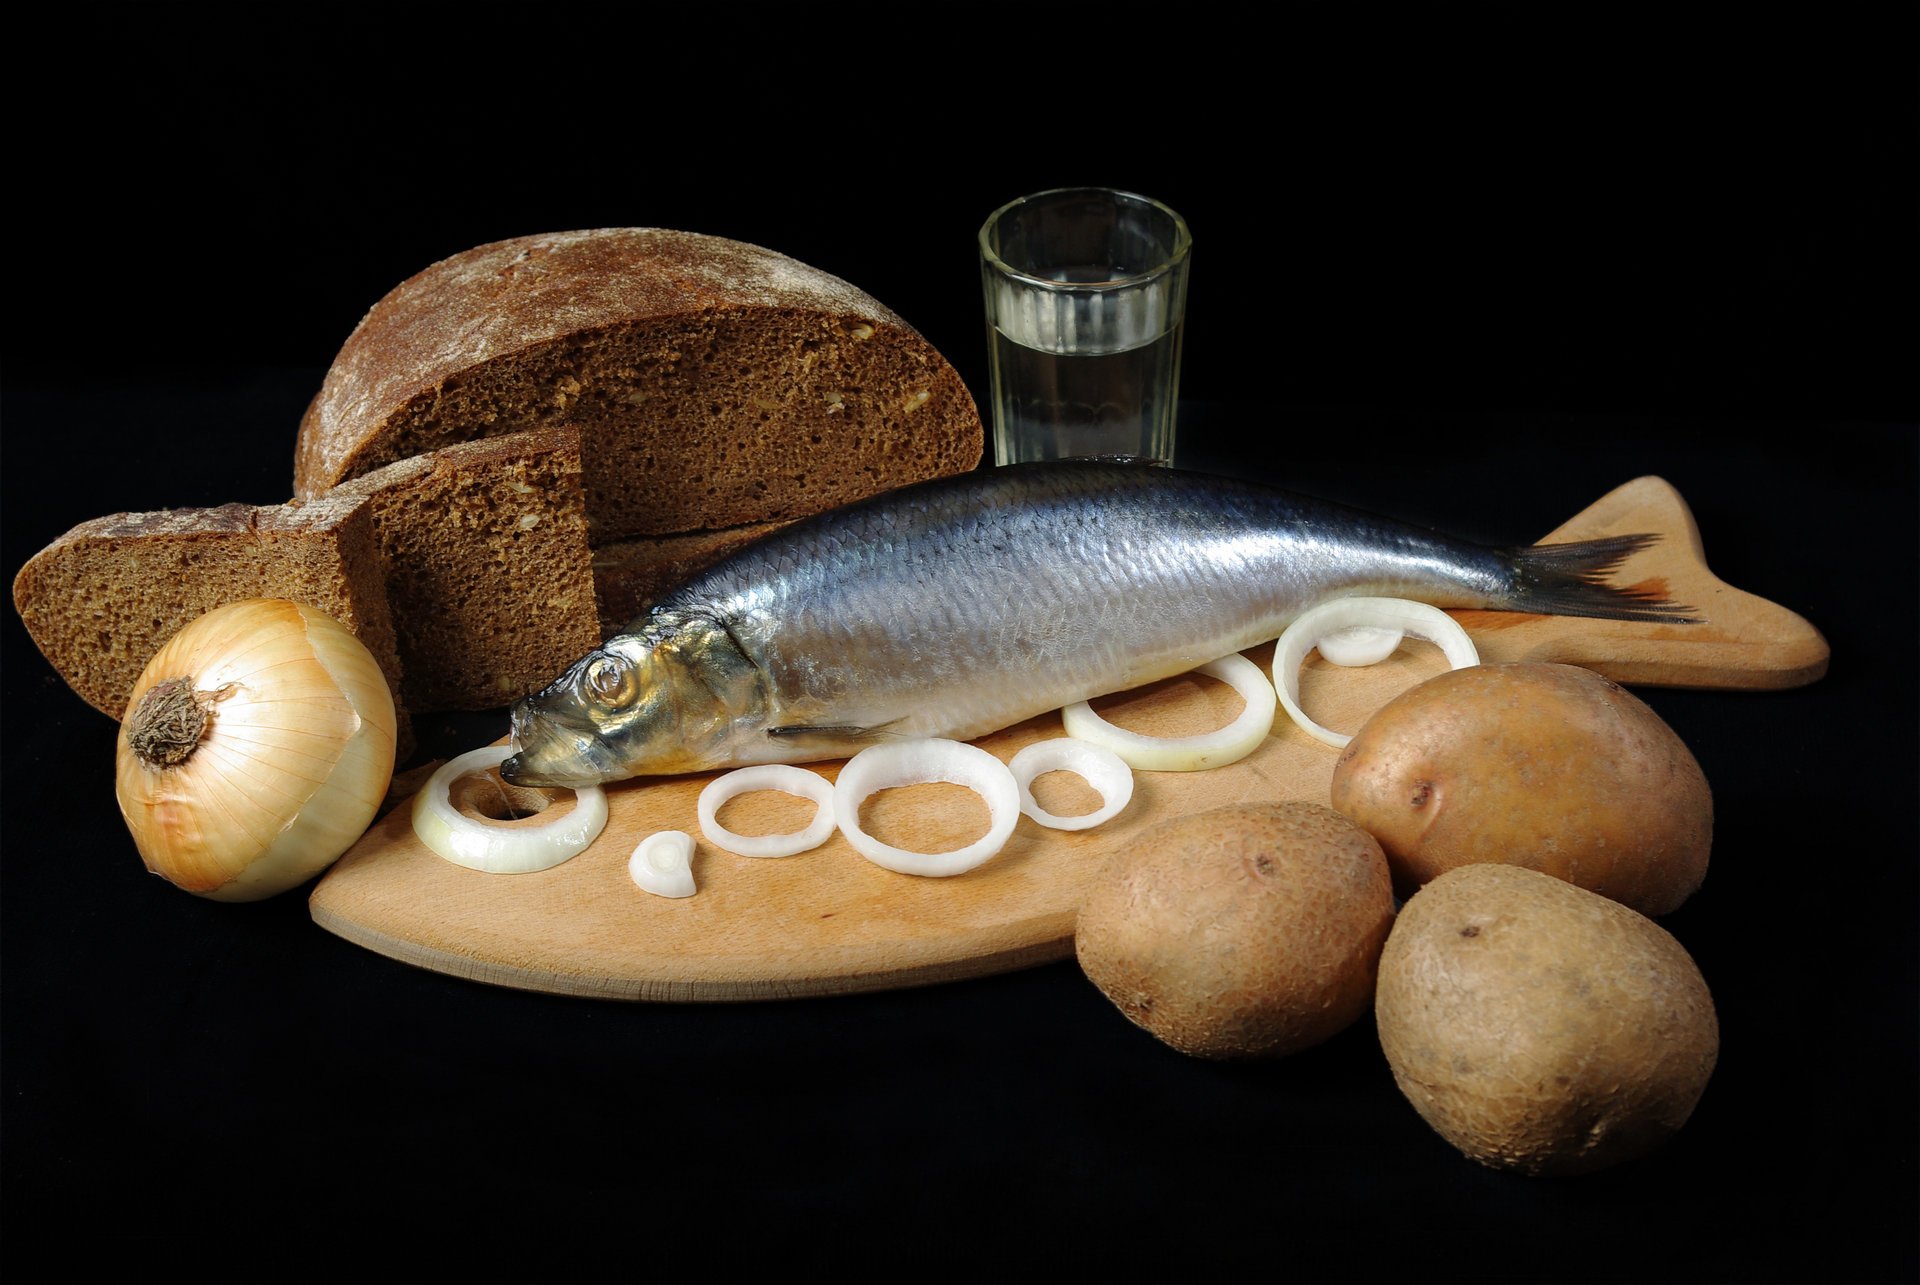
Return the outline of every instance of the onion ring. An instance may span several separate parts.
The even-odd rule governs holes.
[[[690,897],[697,891],[690,863],[695,841],[685,831],[669,830],[650,834],[636,846],[629,860],[629,873],[634,882],[645,891],[668,898]]]
[[[1112,818],[1125,808],[1133,793],[1133,776],[1126,762],[1110,750],[1081,739],[1062,737],[1033,743],[1019,751],[1008,765],[1020,792],[1021,811],[1043,827],[1070,831],[1090,828]],[[1084,779],[1102,798],[1101,808],[1083,815],[1063,817],[1048,812],[1036,802],[1030,784],[1040,775],[1059,770],[1070,771]]]
[[[816,773],[784,764],[763,764],[730,771],[708,783],[699,796],[697,808],[700,827],[706,838],[717,846],[736,855],[757,858],[777,858],[795,855],[823,845],[835,829],[834,799],[836,791],[832,783]],[[759,836],[741,836],[726,829],[717,821],[718,808],[736,796],[761,790],[774,790],[812,801],[818,806],[809,826],[797,832]]]
[[[875,744],[859,752],[840,770],[832,805],[839,828],[856,851],[874,863],[903,874],[944,877],[965,873],[996,855],[1010,837],[1021,811],[1019,787],[1004,763],[980,748],[944,738]],[[988,832],[969,846],[947,853],[921,854],[887,845],[864,832],[859,825],[859,807],[868,797],[882,790],[929,782],[946,782],[972,789],[982,797],[991,813]]]
[[[1358,625],[1325,635],[1317,640],[1316,647],[1324,659],[1335,666],[1360,668],[1368,667],[1388,659],[1403,641],[1405,634],[1402,629],[1365,625]]]
[[[486,746],[458,756],[442,765],[417,794],[411,811],[414,832],[429,849],[452,863],[487,873],[531,873],[556,867],[585,849],[603,830],[608,814],[604,791],[596,785],[578,788],[573,810],[541,827],[511,827],[482,824],[459,812],[450,801],[450,785],[462,777],[497,766],[513,753],[511,745]]]
[[[1086,701],[1062,709],[1062,722],[1068,735],[1110,749],[1134,769],[1157,771],[1195,771],[1228,765],[1250,755],[1264,740],[1271,729],[1276,709],[1276,693],[1257,666],[1236,652],[1191,671],[1225,681],[1245,700],[1245,708],[1234,721],[1216,731],[1200,735],[1174,738],[1153,737],[1121,729],[1101,718]]]
[[[1393,598],[1352,597],[1335,599],[1310,609],[1289,625],[1276,644],[1273,663],[1274,685],[1290,718],[1309,735],[1338,749],[1349,744],[1351,736],[1329,730],[1308,717],[1299,707],[1298,676],[1306,655],[1318,646],[1329,662],[1347,666],[1384,660],[1393,650],[1378,651],[1378,642],[1386,635],[1393,634],[1396,647],[1401,635],[1411,635],[1437,644],[1454,670],[1479,664],[1474,644],[1461,626],[1439,609],[1423,603]],[[1323,646],[1338,637],[1331,656]],[[1355,659],[1363,655],[1374,655],[1370,662]]]

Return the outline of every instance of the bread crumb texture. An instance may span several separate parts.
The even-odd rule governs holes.
[[[578,436],[569,430],[549,430],[463,444],[391,465],[335,490],[333,497],[364,495],[371,507],[406,679],[406,703],[415,710],[492,709],[537,689],[600,640],[583,505]]]
[[[948,362],[902,319],[845,281],[763,248],[720,238],[660,229],[606,229],[534,236],[478,247],[427,268],[378,302],[349,338],[301,425],[295,494],[314,497],[341,481],[450,443],[549,426],[573,426],[581,433],[587,512],[595,543],[787,520],[920,479],[967,470],[979,462],[983,435],[973,398]]]
[[[260,507],[232,504],[206,509],[111,514],[76,526],[33,557],[15,577],[14,604],[36,644],[61,676],[87,702],[116,720],[122,718],[142,669],[175,633],[210,610],[239,600],[261,597],[285,598],[323,611],[350,629],[376,657],[391,687],[398,691],[402,675],[376,548],[372,513],[360,497],[331,497],[306,504]]]

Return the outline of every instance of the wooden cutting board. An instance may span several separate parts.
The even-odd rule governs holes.
[[[309,901],[315,922],[351,941],[408,963],[485,982],[556,993],[652,1001],[747,1000],[880,990],[977,976],[1068,957],[1081,890],[1103,861],[1169,818],[1239,801],[1326,800],[1336,752],[1297,730],[1282,712],[1262,748],[1233,766],[1201,773],[1137,773],[1134,800],[1121,816],[1085,833],[1050,831],[1023,817],[1000,855],[965,875],[941,880],[896,874],[862,860],[838,834],[815,851],[779,860],[734,857],[700,838],[695,812],[697,795],[714,774],[626,783],[607,788],[610,818],[604,833],[583,854],[548,872],[506,876],[471,872],[432,855],[411,833],[409,806],[398,807],[373,827],[318,885]],[[1647,531],[1666,537],[1628,563],[1616,578],[1692,606],[1704,623],[1676,626],[1473,611],[1457,612],[1486,662],[1529,660],[1582,664],[1626,684],[1769,690],[1812,682],[1825,672],[1828,646],[1812,625],[1786,609],[1726,585],[1707,570],[1694,520],[1674,488],[1651,476],[1623,485],[1545,538],[1547,543]],[[1410,641],[1389,661],[1365,670],[1338,669],[1312,655],[1301,675],[1302,706],[1324,725],[1350,732],[1391,695],[1446,668],[1435,647]],[[882,793],[862,813],[869,830],[885,841],[919,851],[951,850],[985,831],[986,808],[961,786],[923,785]],[[1239,697],[1211,680],[1184,676],[1094,703],[1113,722],[1157,735],[1182,735],[1221,725],[1238,712]],[[628,877],[627,859],[640,838],[666,828],[694,834],[697,895],[671,901],[640,891]],[[742,834],[799,829],[812,809],[786,795],[763,793],[740,798],[722,810],[721,821]],[[1030,742],[1063,734],[1057,712],[976,741],[1004,761]],[[1059,812],[1085,810],[1095,797],[1070,776],[1055,773],[1035,785],[1041,803]],[[1266,670],[1272,648],[1246,653]],[[553,808],[571,807],[571,793],[557,790]],[[814,765],[831,779],[841,764]]]

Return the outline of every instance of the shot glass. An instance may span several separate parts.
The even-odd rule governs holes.
[[[989,343],[996,464],[1095,455],[1130,455],[1171,463],[1174,456],[1178,386],[1191,236],[1182,217],[1158,200],[1101,187],[1049,190],[1013,201],[992,213],[979,232]]]

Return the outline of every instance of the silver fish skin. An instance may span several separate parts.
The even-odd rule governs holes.
[[[1433,604],[1679,621],[1685,609],[1606,586],[1601,577],[1652,537],[1624,537],[1530,550],[1494,550],[1317,500],[1229,479],[1136,464],[1086,461],[1003,468],[912,486],[793,524],[704,571],[511,713],[515,749],[501,775],[521,784],[571,786],[761,762],[799,762],[844,757],[883,737],[973,738],[1078,701],[1164,678],[1276,637],[1304,610],[1336,596],[1394,596]]]

